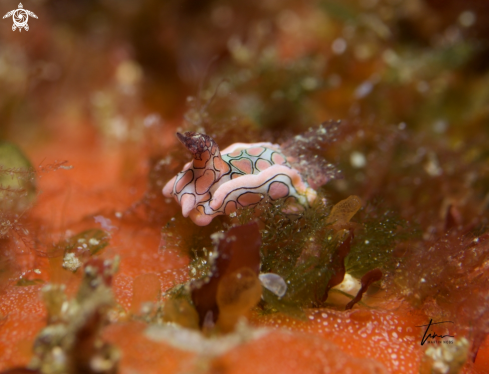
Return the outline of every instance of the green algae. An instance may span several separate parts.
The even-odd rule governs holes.
[[[36,192],[35,173],[31,163],[24,153],[15,144],[3,141],[0,141],[0,209],[18,212],[22,212],[34,203]]]
[[[18,280],[16,284],[16,286],[22,286],[20,287],[28,286],[44,284],[45,282],[44,280],[40,279],[29,279],[23,278],[19,280]]]
[[[358,214],[356,218],[361,224],[360,229],[355,232],[355,239],[352,244],[350,252],[346,259],[346,268],[348,273],[357,278],[361,278],[361,276],[372,269],[379,268],[387,272],[392,272],[402,259],[394,257],[397,246],[401,244],[418,238],[420,234],[419,230],[410,225],[397,214],[391,211],[382,211],[382,205],[376,206],[370,203],[366,208],[362,209]]]

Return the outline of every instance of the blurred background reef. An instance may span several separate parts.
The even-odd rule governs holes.
[[[161,293],[190,279],[187,266],[198,268],[198,255],[207,256],[213,230],[227,229],[230,222],[222,216],[213,227],[199,231],[179,215],[179,206],[163,197],[160,189],[191,158],[173,136],[176,131],[206,132],[223,148],[234,142],[273,142],[281,144],[308,138],[313,146],[303,158],[317,169],[310,171],[318,181],[326,174],[335,177],[318,191],[328,204],[307,216],[318,225],[334,204],[355,194],[364,206],[356,215],[350,255],[346,260],[346,271],[358,277],[377,267],[384,273],[376,291],[382,300],[395,300],[418,315],[457,320],[458,335],[468,338],[458,361],[447,364],[452,374],[464,370],[482,374],[489,359],[476,358],[481,349],[488,357],[489,311],[489,232],[489,2],[480,0],[313,0],[309,1],[151,0],[27,0],[22,4],[39,18],[29,17],[29,31],[12,31],[10,18],[0,21],[0,315],[0,353],[0,371],[29,363],[36,334],[48,323],[59,323],[55,307],[46,312],[39,296],[41,287],[48,282],[65,284],[67,296],[84,295],[87,279],[100,277],[115,296],[104,304],[94,296],[92,307],[104,322],[129,321],[144,298],[136,296],[144,275],[155,273],[153,299],[159,299]],[[268,270],[275,270],[274,246],[299,248],[306,235],[320,235],[321,229],[311,224],[292,240],[283,235],[297,226],[281,226],[274,221],[277,238],[263,234],[262,260]],[[388,357],[380,360],[389,372],[433,372],[434,355],[423,350],[407,359],[402,371]],[[289,288],[305,299],[289,304],[303,310],[327,306],[305,292],[307,281],[290,278],[299,288]],[[97,272],[83,275],[77,268],[99,256],[105,259],[121,258],[112,267],[93,262]],[[322,145],[316,138],[318,125],[331,120],[342,120]],[[210,372],[233,372],[223,361],[208,363]],[[14,0],[5,0],[0,4],[2,15],[19,6]],[[128,361],[122,361],[122,371],[138,360],[121,345]],[[56,288],[43,296],[45,300],[67,297]],[[111,346],[104,345],[103,352],[115,362],[120,359]],[[107,340],[117,343],[116,327],[107,333]],[[77,243],[90,243],[89,251],[77,252]],[[195,244],[174,241],[187,235]],[[172,251],[162,248],[165,240],[175,245]],[[108,310],[118,310],[118,318],[108,316]],[[101,335],[101,321],[92,332]],[[266,308],[266,297],[260,311],[277,312]],[[408,322],[414,316],[400,313]],[[173,360],[186,361],[183,354]]]

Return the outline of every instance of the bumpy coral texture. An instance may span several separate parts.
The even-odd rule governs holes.
[[[204,226],[210,223],[215,216],[235,212],[238,208],[256,204],[267,196],[272,200],[284,198],[291,202],[289,210],[293,212],[309,206],[316,197],[316,192],[303,181],[298,171],[292,168],[278,145],[267,143],[256,143],[250,144],[236,143],[228,147],[221,152],[215,141],[208,135],[190,132],[184,134],[176,133],[179,139],[193,155],[193,160],[185,165],[182,171],[169,181],[163,189],[163,194],[167,197],[173,196],[182,207],[183,216],[191,218],[193,222],[200,226]]]

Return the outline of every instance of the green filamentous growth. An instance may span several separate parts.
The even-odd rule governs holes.
[[[31,206],[34,201],[36,192],[35,179],[35,174],[31,163],[21,150],[15,145],[8,142],[0,141],[0,211],[6,212],[21,213]]]

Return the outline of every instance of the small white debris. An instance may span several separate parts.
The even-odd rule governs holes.
[[[97,246],[96,245],[100,244],[100,241],[95,238],[90,238],[89,241],[89,245],[93,246]]]
[[[263,273],[258,276],[261,282],[264,287],[276,295],[280,298],[285,295],[287,289],[287,285],[284,280],[280,275],[273,273]]]
[[[395,66],[398,65],[401,60],[397,54],[392,50],[390,49],[388,49],[383,52],[382,57],[384,61],[385,62],[391,66]]]
[[[210,235],[211,238],[214,243],[218,243],[220,240],[224,239],[225,236],[223,231],[219,231]],[[233,237],[229,238],[230,239]]]
[[[427,348],[422,359],[424,366],[431,368],[430,372],[438,374],[454,373],[458,373],[465,363],[467,359],[469,344],[466,338],[461,338],[454,344],[443,344],[439,346],[431,346]]]
[[[355,98],[360,99],[365,97],[368,96],[371,92],[373,88],[373,84],[372,82],[367,80],[359,85],[356,89],[354,93]]]
[[[350,274],[346,273],[342,282],[338,285],[332,288],[334,288],[349,294],[355,294],[360,290],[361,286],[361,284],[359,280],[351,276]]]
[[[63,268],[74,272],[75,271],[83,264],[79,260],[74,253],[66,253],[64,257],[62,266]]]
[[[459,15],[458,20],[459,24],[464,27],[468,28],[474,25],[476,21],[476,16],[473,11],[467,10],[466,10]]]
[[[423,166],[425,170],[430,176],[435,177],[440,176],[443,172],[442,168],[440,166],[436,155],[433,151],[428,154],[428,159]]]
[[[351,165],[355,168],[361,168],[365,167],[366,163],[366,159],[364,155],[361,153],[357,151],[355,151],[351,153],[350,157],[350,161]]]
[[[333,53],[338,55],[343,54],[346,50],[347,46],[347,42],[342,38],[338,38],[334,40],[331,47],[333,52]]]
[[[445,133],[448,127],[448,123],[444,120],[443,119],[439,119],[433,123],[433,130],[437,133],[441,134]]]
[[[94,216],[94,218],[95,222],[99,223],[104,230],[109,232],[117,228],[116,226],[112,226],[111,221],[111,220],[100,215],[96,216]]]
[[[146,116],[143,121],[144,126],[149,128],[150,127],[157,125],[161,122],[161,118],[159,114],[155,113],[153,113]]]
[[[303,88],[304,89],[310,91],[315,89],[319,86],[319,82],[313,77],[307,77],[302,80],[301,84]]]

